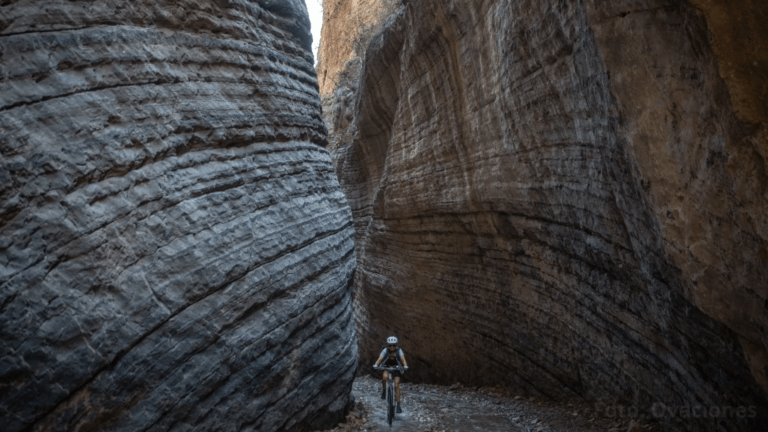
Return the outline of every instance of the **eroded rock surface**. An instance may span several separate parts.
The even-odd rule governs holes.
[[[0,430],[90,430],[301,430],[335,424],[343,415],[356,367],[357,348],[351,311],[351,282],[355,264],[351,214],[324,146],[326,140],[310,46],[309,22],[303,1],[36,1],[1,2],[0,21]]]
[[[340,144],[351,140],[347,133],[353,117],[353,102],[358,89],[359,78],[365,51],[373,36],[377,34],[389,16],[398,10],[402,0],[340,0],[333,2],[325,2],[323,10],[323,22],[321,42],[318,53],[318,62],[316,66],[322,102],[323,119],[328,129],[329,142],[327,148],[334,153]]]
[[[321,32],[321,44],[318,51],[318,63],[316,67],[321,97],[331,94],[341,81],[352,79],[356,80],[360,62],[366,47],[371,38],[382,26],[384,19],[399,6],[402,0],[336,0],[323,2],[323,24]]]
[[[738,19],[716,29],[707,27],[718,7],[763,10],[751,2],[738,6],[721,2],[649,1],[532,1],[411,0],[368,48],[347,136],[353,137],[339,145],[335,163],[354,214],[357,239],[356,308],[363,363],[368,364],[389,334],[397,334],[410,357],[411,375],[426,381],[448,383],[458,380],[476,385],[503,384],[536,396],[616,404],[648,413],[656,403],[671,409],[658,420],[669,430],[751,430],[768,419],[766,370],[768,277],[768,188],[761,86],[737,109],[733,90],[767,73],[760,56],[750,71],[731,76],[719,56]],[[754,407],[755,416],[678,416],[684,407]],[[739,29],[765,46],[758,17]],[[730,51],[732,64],[742,65],[745,59]]]

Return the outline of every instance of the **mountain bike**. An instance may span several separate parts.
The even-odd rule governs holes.
[[[400,371],[402,376],[404,372],[403,366],[392,367],[380,366],[376,369],[380,371],[385,371],[389,372],[387,380],[386,389],[386,394],[385,398],[387,403],[387,421],[390,427],[391,427],[395,414],[396,401],[395,400],[394,378],[392,372],[396,371]]]

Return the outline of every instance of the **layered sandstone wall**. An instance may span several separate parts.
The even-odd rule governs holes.
[[[329,142],[327,147],[332,153],[337,150],[339,143],[351,140],[347,133],[353,117],[353,101],[358,88],[359,77],[366,49],[372,37],[380,30],[387,18],[395,12],[401,4],[401,0],[336,0],[323,2],[323,12],[324,16],[321,39],[316,67],[321,94],[323,118],[328,128]]]
[[[318,51],[318,59],[316,67],[321,97],[330,94],[344,77],[356,79],[356,73],[359,69],[359,63],[371,36],[377,32],[390,12],[399,5],[400,0],[323,0],[323,24],[321,32],[321,44]]]
[[[351,285],[355,264],[351,213],[336,178],[328,151],[310,45],[309,21],[303,0],[221,0],[76,2],[24,0],[0,4],[0,429],[4,431],[34,430],[298,430],[335,424],[345,410],[356,366],[357,348],[351,309]]]
[[[489,385],[501,383],[529,393],[557,399],[574,398],[636,407],[649,416],[653,406],[754,407],[755,418],[684,418],[667,414],[659,418],[666,428],[688,430],[750,430],[767,420],[765,361],[768,344],[765,307],[768,303],[768,186],[764,131],[766,118],[758,108],[764,105],[766,65],[758,55],[751,70],[741,70],[750,51],[730,52],[724,46],[743,32],[753,38],[758,51],[765,43],[763,8],[757,2],[740,4],[654,0],[617,2],[410,0],[369,46],[346,135],[335,152],[335,164],[353,211],[357,238],[356,311],[363,363],[374,357],[388,334],[401,336],[416,379]],[[715,6],[732,10],[730,25],[709,23],[719,16]],[[731,74],[727,60],[743,73]]]

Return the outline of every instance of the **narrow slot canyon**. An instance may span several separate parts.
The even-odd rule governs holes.
[[[7,0],[0,6],[0,431],[522,431],[762,431],[768,421],[768,2],[711,0],[139,0],[133,1]],[[410,365],[402,380],[402,412],[387,426],[379,372],[371,367],[394,334]],[[322,37],[313,56],[309,2],[322,4]]]

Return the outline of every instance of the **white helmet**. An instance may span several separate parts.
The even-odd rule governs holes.
[[[394,336],[391,336],[387,338],[387,344],[393,345],[398,343],[398,338]]]

